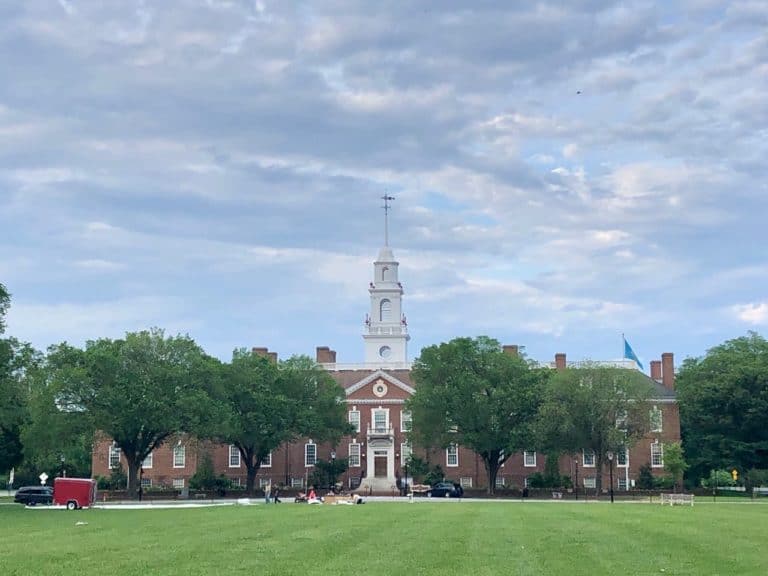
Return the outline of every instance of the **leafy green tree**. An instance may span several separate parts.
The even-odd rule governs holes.
[[[700,482],[703,487],[707,488],[728,487],[737,485],[736,484],[729,470],[721,469],[712,469],[707,477],[701,479]]]
[[[5,329],[5,316],[10,305],[10,296],[5,287],[1,282],[0,285],[0,334],[3,334]]]
[[[426,460],[417,456],[411,455],[407,461],[408,480],[409,484],[416,483],[421,483],[421,482],[429,472],[430,469],[429,464]]]
[[[488,476],[488,493],[493,494],[498,469],[511,454],[531,447],[532,427],[540,398],[541,385],[547,375],[542,370],[533,368],[521,357],[505,354],[496,340],[482,336],[477,338],[458,338],[449,342],[424,348],[413,366],[412,376],[416,384],[416,391],[407,402],[407,409],[413,413],[413,428],[411,436],[415,444],[427,447],[438,446],[442,448],[455,444],[472,450],[482,459]]]
[[[711,469],[732,468],[743,470],[768,468],[768,356],[768,341],[756,333],[751,332],[746,336],[730,340],[709,350],[703,358],[685,359],[676,380],[677,396],[680,408],[683,445],[691,466],[690,477],[695,480],[706,476]]]
[[[212,457],[208,452],[204,452],[202,455],[195,472],[190,479],[189,486],[194,490],[212,490],[216,488],[216,477]]]
[[[538,442],[543,449],[575,453],[582,450],[594,452],[597,471],[601,471],[608,451],[617,452],[631,446],[649,430],[649,408],[648,399],[652,390],[651,385],[639,371],[595,365],[586,365],[580,368],[571,368],[557,371],[547,384],[536,427]],[[602,476],[599,472],[596,476],[596,488],[598,495],[602,488]]]
[[[678,485],[682,483],[682,479],[684,472],[688,469],[688,465],[685,459],[683,449],[681,443],[669,443],[664,445],[664,468],[671,476],[673,480],[673,487],[676,489]]]
[[[655,477],[652,472],[650,464],[645,464],[640,467],[637,480],[636,481],[636,488],[643,490],[653,490],[656,486],[656,481]]]
[[[187,336],[166,337],[162,330],[155,330],[130,333],[120,340],[102,339],[88,342],[85,350],[78,350],[65,344],[60,345],[54,352],[68,358],[52,376],[62,393],[57,401],[62,410],[86,412],[96,430],[111,438],[121,450],[127,463],[128,489],[130,495],[137,494],[140,467],[145,458],[173,434],[191,429],[200,419],[200,410],[207,409],[208,401],[203,385],[215,375],[216,361],[205,355],[201,348]]]
[[[246,492],[253,495],[256,474],[265,458],[282,444],[304,437],[310,437],[319,442],[329,441],[334,444],[344,435],[353,431],[346,420],[346,407],[343,401],[344,391],[321,367],[305,356],[293,357],[278,364],[268,358],[244,349],[235,350],[230,364],[222,366],[222,378],[210,391],[220,416],[219,422],[209,434],[213,439],[237,446],[247,471]]]
[[[309,483],[319,488],[331,487],[335,486],[339,478],[348,468],[348,459],[344,458],[339,458],[326,461],[321,459],[316,460],[314,469]]]
[[[29,389],[42,360],[42,355],[28,344],[20,342],[14,338],[0,339],[0,470],[6,471],[22,462],[24,449],[22,439],[22,432],[29,419]]]

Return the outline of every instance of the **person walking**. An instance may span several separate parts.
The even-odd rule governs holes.
[[[272,492],[273,503],[278,504],[276,503],[281,503],[281,500],[279,498],[279,494],[280,490],[279,487],[275,487],[273,493]]]
[[[269,482],[264,486],[265,501],[266,505],[270,503],[271,483]]]

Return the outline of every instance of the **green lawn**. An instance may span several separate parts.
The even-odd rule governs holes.
[[[170,510],[91,510],[72,512],[53,510],[27,510],[20,506],[0,505],[0,569],[3,575],[163,575],[167,574],[330,575],[484,575],[488,574],[565,575],[768,575],[768,504],[711,504],[675,508],[646,504],[617,504],[470,502],[453,502],[371,503],[361,506],[264,505]]]

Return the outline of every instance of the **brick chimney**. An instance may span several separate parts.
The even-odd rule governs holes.
[[[661,361],[657,360],[650,361],[651,378],[658,382],[662,382],[662,365]]]
[[[268,348],[264,347],[253,347],[252,349],[252,353],[259,356],[267,356],[268,354]]]
[[[510,355],[514,356],[518,356],[519,352],[519,350],[518,345],[503,345],[502,349],[504,353]]]
[[[316,347],[316,363],[336,363],[336,352],[328,347],[326,345],[322,347]]]
[[[566,353],[555,353],[555,366],[557,370],[566,370]]]
[[[673,353],[663,353],[661,361],[662,383],[667,389],[674,390],[675,386],[674,364]]]
[[[273,363],[277,363],[278,359],[278,354],[275,352],[268,352],[268,354],[267,354],[269,358]]]

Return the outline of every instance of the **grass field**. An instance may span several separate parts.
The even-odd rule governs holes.
[[[768,575],[768,504],[723,504],[673,508],[644,504],[616,504],[469,502],[449,502],[369,503],[363,506],[260,505],[189,509],[57,511],[25,509],[21,506],[0,505],[0,569],[3,575],[182,575],[223,574],[276,575],[507,575]]]

